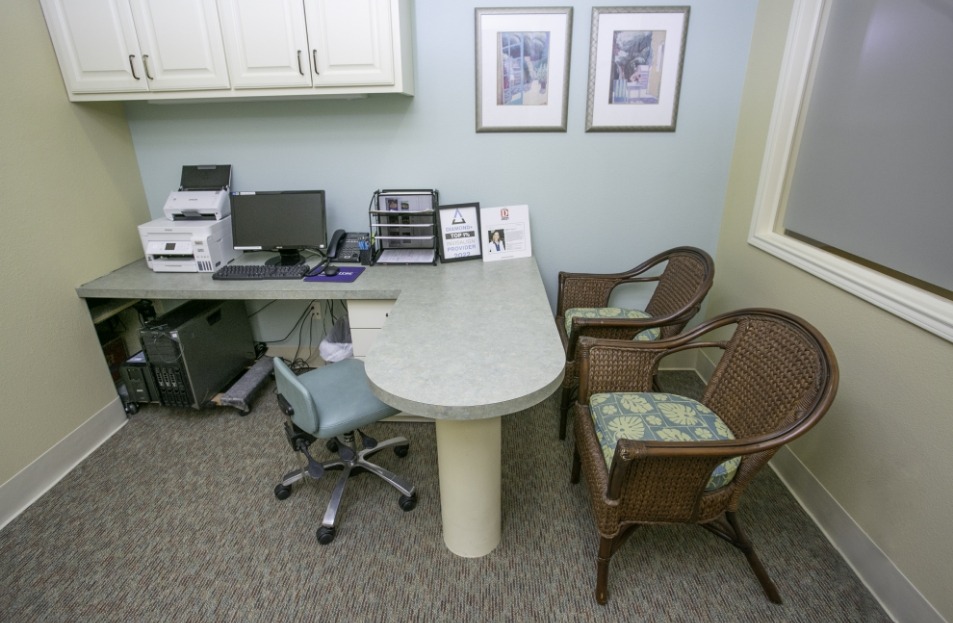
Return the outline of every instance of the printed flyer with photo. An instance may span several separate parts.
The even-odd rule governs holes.
[[[480,218],[484,261],[494,261],[517,258],[528,257],[532,255],[529,209],[529,205],[516,205],[510,206],[481,208]]]

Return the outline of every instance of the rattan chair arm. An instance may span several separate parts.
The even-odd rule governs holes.
[[[665,351],[639,348],[638,343],[631,340],[597,339],[587,337],[582,339],[575,359],[579,376],[578,402],[583,405],[587,405],[592,394],[614,391],[625,392],[640,392],[652,390],[652,382],[658,366],[658,361]]]
[[[610,297],[613,290],[620,285],[634,283],[649,283],[659,281],[659,276],[646,277],[630,276],[629,273],[600,274],[559,272],[558,277],[557,308],[557,315],[564,315],[567,309],[582,307],[603,307],[608,306]]]
[[[594,318],[574,317],[571,322],[571,327],[567,336],[567,360],[574,360],[580,339],[585,337],[593,339],[617,339],[630,340],[644,330],[669,326],[684,324],[696,314],[698,308],[695,308],[666,316],[643,318]]]
[[[650,458],[681,458],[707,456],[723,459],[753,454],[771,450],[785,444],[803,434],[799,423],[790,427],[765,435],[740,439],[724,440],[666,441],[619,439],[616,451],[619,461],[629,461]]]
[[[666,340],[637,341],[629,339],[599,339],[585,336],[579,340],[575,356],[579,381],[578,400],[586,405],[592,394],[598,393],[636,391],[652,391],[652,381],[663,358],[679,352],[697,349],[725,348],[725,341],[692,341],[680,335]]]

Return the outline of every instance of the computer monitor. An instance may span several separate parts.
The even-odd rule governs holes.
[[[324,190],[303,190],[299,191],[276,191],[232,192],[230,197],[231,203],[231,220],[234,248],[238,250],[256,250],[277,251],[280,255],[265,262],[269,264],[295,265],[303,263],[302,250],[326,251],[327,241],[325,194]]]

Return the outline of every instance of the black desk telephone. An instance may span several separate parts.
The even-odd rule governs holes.
[[[333,233],[328,246],[327,256],[329,261],[334,261],[340,263],[360,263],[360,254],[359,244],[361,240],[367,239],[368,234],[364,233],[350,232],[346,232],[342,229],[338,229]]]

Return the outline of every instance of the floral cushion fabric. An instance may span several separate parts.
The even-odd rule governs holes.
[[[670,441],[727,440],[736,438],[722,420],[703,404],[687,397],[665,393],[604,393],[591,395],[590,408],[596,431],[607,465],[611,465],[618,439]],[[740,463],[740,457],[735,457],[720,464],[713,472],[705,490],[714,490],[731,482]]]
[[[632,318],[642,319],[651,317],[651,315],[641,310],[620,308],[616,307],[605,307],[601,308],[571,308],[565,312],[565,329],[567,335],[571,335],[572,321],[573,317],[594,318],[619,318],[621,319]],[[659,328],[650,328],[641,332],[635,336],[634,340],[639,341],[648,341],[657,340],[661,333]]]

